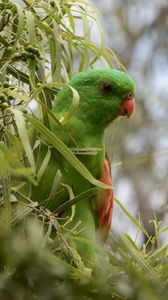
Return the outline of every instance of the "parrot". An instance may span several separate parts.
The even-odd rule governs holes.
[[[105,130],[116,118],[121,116],[129,118],[133,114],[135,106],[135,81],[126,72],[111,68],[94,68],[74,74],[69,81],[57,94],[52,107],[51,111],[58,120],[63,120],[68,113],[72,105],[73,97],[73,91],[77,92],[79,96],[79,103],[65,124],[61,126],[50,117],[50,129],[55,136],[71,149],[78,149],[75,154],[78,159],[90,172],[97,180],[106,184],[110,188],[102,189],[95,195],[88,196],[75,204],[75,208],[71,222],[67,222],[67,232],[71,232],[76,225],[79,224],[79,230],[77,229],[77,238],[72,239],[78,252],[86,264],[95,259],[95,246],[100,240],[104,243],[106,240],[111,227],[113,207],[113,194],[111,170],[110,164],[105,149]],[[57,149],[51,147],[51,156],[47,166],[37,186],[32,189],[32,199],[42,204],[46,203],[46,207],[53,212],[59,206],[69,200],[69,188],[75,196],[92,188],[94,185],[81,175]],[[44,201],[50,197],[54,179],[59,169],[62,177],[60,187],[55,196],[50,201]],[[44,141],[39,150],[37,165],[41,165],[46,155],[48,147]],[[60,220],[72,216],[72,207],[67,207],[60,215]],[[80,154],[80,149],[93,149],[98,149],[96,153],[88,153],[84,151]]]

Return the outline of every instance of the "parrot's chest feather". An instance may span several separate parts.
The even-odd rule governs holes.
[[[75,146],[71,140],[68,145],[74,152],[77,157],[88,169],[93,175],[94,177],[99,178],[100,178],[103,162],[105,155],[105,154],[104,131],[94,127],[86,122],[82,122],[82,121],[77,119],[69,126],[68,130],[70,134],[75,142]]]

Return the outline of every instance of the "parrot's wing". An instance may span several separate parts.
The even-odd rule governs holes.
[[[98,230],[100,234],[100,238],[103,240],[106,240],[108,233],[110,229],[112,220],[113,202],[113,191],[112,189],[108,189],[100,192],[100,193],[98,196]],[[107,158],[105,158],[103,162],[103,168],[100,180],[106,184],[112,186],[112,180],[110,166],[109,162]]]

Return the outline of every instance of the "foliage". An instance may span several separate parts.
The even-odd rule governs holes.
[[[112,235],[109,241],[110,245],[107,250],[99,254],[97,262],[91,275],[86,270],[80,270],[80,268],[76,268],[62,260],[57,256],[53,245],[50,245],[50,249],[45,247],[46,239],[43,235],[41,225],[30,218],[26,225],[24,234],[19,233],[8,237],[1,236],[0,263],[0,275],[1,279],[0,290],[0,298],[4,300],[9,299],[92,299],[127,299],[131,300],[136,299],[150,299],[154,300],[167,299],[168,288],[168,284],[167,280],[168,272],[167,264],[168,260],[168,246],[158,249],[146,255],[144,251],[140,251],[130,237],[123,233],[119,239]]]
[[[1,241],[0,254],[0,299],[77,299],[81,298],[86,299],[165,299],[168,292],[167,279],[167,247],[159,248],[147,254],[145,248],[141,252],[126,233],[119,238],[111,237],[107,250],[98,249],[97,261],[92,271],[84,266],[79,255],[66,241],[58,221],[58,216],[31,200],[31,184],[37,184],[47,165],[50,155],[50,146],[41,166],[37,167],[37,160],[35,151],[41,143],[40,134],[32,138],[32,132],[35,127],[52,146],[61,151],[73,165],[75,163],[80,173],[97,186],[100,185],[85,169],[74,156],[74,152],[63,144],[61,140],[53,137],[49,127],[48,116],[54,117],[50,111],[54,98],[57,92],[74,72],[82,71],[99,63],[112,67],[112,61],[121,66],[113,52],[105,47],[103,31],[96,16],[97,10],[94,6],[84,1],[37,1],[26,0],[20,1],[11,1],[5,0],[0,2],[1,15],[0,20],[0,83],[0,174],[1,178],[0,213],[0,237]],[[69,188],[70,199],[66,205],[72,205],[86,195],[77,195],[76,199]],[[92,41],[92,29],[95,25],[100,38],[99,46]],[[125,210],[128,217],[145,233],[145,229]],[[52,198],[60,178],[59,172],[53,183]],[[64,122],[68,122],[69,114],[62,120],[53,119],[62,126]],[[153,244],[159,241],[159,230],[156,224],[156,234]],[[57,230],[57,238],[52,237],[52,228]],[[63,259],[66,257],[72,263],[68,263]],[[61,211],[62,207],[58,207],[56,212]],[[70,114],[76,109],[72,106]],[[91,192],[98,191],[96,186]],[[29,192],[24,194],[23,187]],[[93,148],[86,151],[93,152]],[[74,91],[74,104],[76,96]]]

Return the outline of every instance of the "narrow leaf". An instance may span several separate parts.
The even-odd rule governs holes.
[[[48,150],[42,163],[39,170],[38,169],[37,177],[37,181],[39,182],[48,164],[51,156],[51,152],[49,147]]]
[[[115,196],[114,199],[117,204],[121,209],[134,224],[148,237],[149,240],[150,238],[150,237],[148,233],[142,225],[131,215],[128,211]]]
[[[68,201],[67,201],[58,207],[55,211],[56,213],[60,213],[66,209],[66,208],[71,206],[80,201],[83,200],[87,199],[88,197],[90,198],[92,196],[97,195],[97,194],[100,190],[100,188],[96,188],[98,187],[94,188],[93,188],[79,194],[75,197],[71,199]]]
[[[72,117],[75,112],[77,111],[79,103],[80,97],[77,91],[77,90],[70,86],[68,86],[71,90],[73,94],[72,102],[70,107],[67,113],[59,120],[62,125],[64,125],[68,123]]]
[[[15,4],[17,11],[17,29],[15,33],[16,34],[15,38],[15,42],[14,47],[18,46],[17,45],[18,40],[19,41],[23,31],[24,27],[24,17],[23,8],[17,3],[15,3]]]
[[[18,130],[19,135],[24,149],[27,155],[30,165],[35,172],[35,163],[33,153],[30,144],[28,136],[28,133],[26,127],[25,120],[21,111],[15,109],[11,109],[15,117],[16,123]]]

